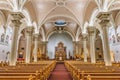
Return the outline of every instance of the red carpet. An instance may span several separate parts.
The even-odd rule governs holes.
[[[55,68],[51,74],[49,79],[47,80],[73,80],[70,74],[65,67],[64,64],[58,63],[57,63]]]

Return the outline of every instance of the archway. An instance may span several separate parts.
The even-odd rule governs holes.
[[[48,54],[48,55],[50,59],[54,59],[55,57],[55,47],[59,44],[57,43],[62,42],[66,48],[66,59],[69,59],[70,56],[73,56],[73,43],[72,38],[68,33],[64,32],[62,33],[54,33],[49,37],[47,46]]]

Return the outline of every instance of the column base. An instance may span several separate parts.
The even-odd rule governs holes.
[[[37,54],[34,54],[34,62],[37,62]]]
[[[16,63],[9,63],[9,66],[16,66]]]
[[[88,62],[86,57],[85,59],[84,57],[84,62]]]
[[[105,63],[105,66],[112,66],[112,63]]]
[[[26,60],[25,63],[30,63],[30,60]]]
[[[97,62],[95,60],[91,60],[91,63],[94,64]]]
[[[37,62],[37,59],[34,59],[34,62]]]
[[[89,62],[86,60],[84,60],[84,62]]]

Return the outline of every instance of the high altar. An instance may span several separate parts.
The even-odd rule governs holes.
[[[66,58],[66,47],[63,46],[65,45],[61,42],[59,42],[57,47],[55,47],[55,59],[58,61],[64,61]]]

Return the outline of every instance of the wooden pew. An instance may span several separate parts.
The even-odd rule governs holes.
[[[49,77],[50,73],[54,68],[56,63],[55,61],[45,61],[41,63],[41,62],[26,64],[22,63],[24,64],[19,64],[16,66],[4,66],[0,67],[0,80],[45,80]]]
[[[106,76],[97,75],[99,76],[91,75],[93,76],[89,75],[86,77],[84,77],[86,78],[82,80],[120,80],[120,76],[108,76],[110,75]]]
[[[108,67],[104,66],[103,62],[101,65],[101,63],[93,64],[80,62],[78,61],[79,62],[73,61],[70,62],[70,61],[67,62],[66,60],[65,65],[68,70],[68,72],[69,70],[74,80],[120,80],[120,75],[119,77],[120,73],[120,69],[118,64],[116,67],[116,65]],[[110,77],[111,76],[113,77]]]
[[[31,76],[0,76],[0,80],[39,80],[34,78],[36,77],[31,75],[29,75]]]

